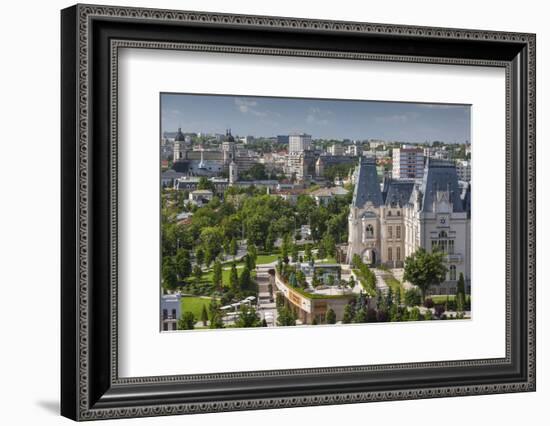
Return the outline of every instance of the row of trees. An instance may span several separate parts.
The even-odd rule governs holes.
[[[370,269],[361,259],[359,255],[354,254],[352,258],[352,265],[354,270],[367,294],[374,297],[376,290],[376,277],[374,273]]]
[[[223,321],[223,314],[220,309],[220,305],[217,301],[213,300],[208,307],[208,310],[204,304],[201,312],[200,321],[203,327],[207,327],[213,329],[217,329],[226,327]],[[237,318],[236,318],[234,326],[239,328],[262,327],[267,327],[267,324],[265,320],[261,320],[254,307],[247,305],[241,305]],[[199,321],[191,311],[185,311],[182,315],[177,324],[178,330],[190,330],[194,329],[197,322]]]

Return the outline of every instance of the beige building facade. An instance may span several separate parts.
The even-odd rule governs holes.
[[[381,186],[379,182],[374,162],[369,159],[362,159],[356,171],[355,182],[355,190],[348,221],[349,230],[347,260],[350,263],[355,254],[359,255],[365,263],[372,265],[384,264],[389,267],[403,267],[405,258],[423,246],[429,253],[438,250],[443,251],[448,272],[445,282],[436,288],[432,289],[433,293],[453,295],[461,272],[464,276],[468,293],[470,282],[470,190],[461,191],[454,163],[428,159],[422,181],[386,179]]]

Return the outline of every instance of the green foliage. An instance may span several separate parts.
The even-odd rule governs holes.
[[[256,246],[252,243],[248,243],[247,250],[247,258],[250,271],[256,267],[256,263],[258,256],[258,254]]]
[[[279,308],[284,306],[285,302],[285,300],[283,294],[279,293],[276,293],[276,307]]]
[[[344,177],[348,175],[350,171],[356,166],[356,162],[351,162],[347,164],[338,164],[326,167],[323,172],[323,175],[327,180],[334,181],[336,177]]]
[[[206,177],[202,176],[201,178],[200,176],[199,182],[197,188],[199,190],[209,190],[214,191],[214,187],[213,183],[209,181]]]
[[[431,310],[427,309],[424,315],[424,319],[427,320],[431,320],[433,319],[433,315]]]
[[[180,280],[184,280],[186,278],[191,274],[192,268],[189,256],[189,251],[185,249],[179,249],[175,257],[175,264],[176,272]]]
[[[256,311],[253,307],[246,305],[242,305],[240,309],[239,315],[235,323],[236,326],[241,328],[245,327],[247,328],[252,327],[256,327],[261,326],[261,322],[259,317],[256,312]]]
[[[304,275],[303,271],[300,270],[296,272],[296,279],[297,285],[301,287],[302,288],[306,288],[307,286],[307,282],[305,274]]]
[[[464,312],[464,297],[463,293],[458,293],[456,300],[456,311],[462,313]]]
[[[221,290],[222,286],[223,272],[222,264],[219,260],[215,262],[213,269],[213,283],[216,288],[216,289]]]
[[[410,312],[409,319],[409,321],[418,321],[420,318],[420,311],[418,307],[413,307]]]
[[[399,306],[401,303],[401,297],[402,291],[400,286],[399,288],[397,288],[395,296],[395,304]]]
[[[394,304],[390,307],[389,312],[389,320],[392,322],[396,322],[401,321],[401,311],[397,304]]]
[[[366,323],[367,321],[367,309],[365,308],[361,308],[356,311],[355,314],[353,321],[355,323]]]
[[[212,300],[209,306],[209,312],[210,320],[209,329],[215,329],[224,328],[223,318],[223,314],[220,310],[220,305],[216,300]]]
[[[237,271],[236,265],[234,262],[231,267],[230,276],[230,287],[234,292],[238,292],[239,290],[239,279]]]
[[[464,309],[464,305],[466,300],[465,285],[464,276],[462,272],[460,272],[459,277],[457,284],[457,311],[458,311],[462,312]],[[461,308],[459,311],[458,306],[458,298],[461,294],[462,300]]]
[[[196,323],[195,318],[193,313],[188,311],[183,313],[180,319],[178,320],[177,327],[178,330],[190,330],[194,329],[195,321]]]
[[[298,247],[296,244],[292,244],[291,246],[290,253],[292,258],[292,262],[296,262],[298,261],[299,253]]]
[[[178,283],[177,271],[176,264],[173,257],[165,257],[163,261],[162,272],[162,284],[165,289],[172,290],[176,288]]]
[[[203,272],[201,267],[199,265],[195,265],[193,269],[193,274],[196,282],[198,282],[201,280]]]
[[[348,324],[352,322],[354,316],[353,307],[349,304],[347,304],[344,309],[344,311],[342,321],[343,324]]]
[[[248,267],[249,266],[245,264],[241,273],[239,280],[240,290],[244,291],[251,290],[253,286],[252,283],[250,271]]]
[[[286,307],[280,307],[278,310],[277,324],[280,326],[295,326],[296,324],[296,317],[291,309]]]
[[[281,247],[281,253],[284,264],[289,262],[289,257],[288,257],[291,244],[290,238],[289,234],[285,234],[283,237]]]
[[[404,301],[407,306],[416,306],[421,304],[422,300],[421,294],[420,293],[417,289],[413,288],[412,289],[406,290],[405,293],[404,297]]]
[[[424,299],[428,290],[432,286],[437,286],[445,280],[447,271],[448,271],[444,263],[444,253],[437,251],[433,253],[428,253],[424,248],[419,248],[415,253],[405,259],[404,276],[404,280],[408,281],[417,286],[420,290],[422,294],[422,299]]]
[[[204,250],[202,247],[198,247],[195,252],[195,255],[196,261],[198,265],[202,265],[204,263],[205,255]]]
[[[265,165],[263,164],[255,164],[245,172],[239,174],[239,179],[248,181],[253,180],[265,180],[269,178],[266,172]]]
[[[238,249],[236,238],[233,237],[231,240],[230,245],[229,254],[233,256],[236,256]]]
[[[324,250],[325,256],[334,257],[336,253],[336,245],[334,237],[328,233],[325,233],[325,234],[321,243]]]
[[[336,315],[333,309],[331,308],[329,308],[326,314],[326,320],[327,324],[335,324],[336,322]]]
[[[357,276],[362,286],[365,291],[369,296],[373,297],[377,294],[376,289],[376,277],[375,275],[366,264],[364,264],[359,256],[355,254],[352,259],[352,263],[354,267],[354,272]]]
[[[312,251],[311,246],[310,244],[306,244],[304,252],[305,260],[309,262],[310,261],[313,259],[312,256]]]
[[[207,326],[208,319],[209,319],[207,310],[205,305],[204,304],[202,309],[201,316],[201,320],[203,324],[203,326]]]
[[[270,252],[273,251],[275,240],[275,235],[273,231],[272,227],[269,227],[267,235],[265,240],[265,244],[264,246],[266,251]]]

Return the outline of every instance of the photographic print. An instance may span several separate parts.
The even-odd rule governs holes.
[[[383,322],[469,320],[472,314],[470,267],[471,169],[470,105],[358,100],[316,99],[173,93],[160,93],[161,272],[160,277],[160,331],[165,332],[237,328],[366,324]]]

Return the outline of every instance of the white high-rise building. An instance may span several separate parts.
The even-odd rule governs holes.
[[[456,162],[456,167],[457,173],[459,180],[467,182],[470,182],[471,178],[471,162],[468,160],[460,160]]]
[[[333,156],[340,156],[344,155],[345,149],[343,145],[339,143],[335,143],[328,148],[329,153]]]
[[[392,166],[392,177],[395,179],[421,179],[424,171],[424,156],[423,149],[414,147],[409,147],[405,146],[402,148],[394,148],[392,156],[393,157]]]
[[[311,149],[311,145],[312,139],[310,135],[303,133],[299,134],[297,133],[289,135],[289,153],[300,153],[305,151],[309,151]]]

